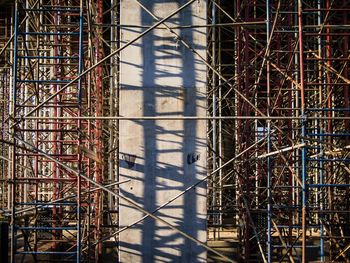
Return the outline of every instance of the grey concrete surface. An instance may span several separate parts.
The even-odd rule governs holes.
[[[206,121],[188,121],[148,120],[146,121],[120,121],[120,180],[131,179],[132,181],[121,186],[121,193],[130,198],[150,212],[201,179],[206,175]],[[179,42],[174,37],[170,32],[164,29],[156,29],[136,43],[121,53],[121,89],[120,116],[206,116],[206,66]],[[206,250],[150,218],[148,218],[129,230],[122,232],[120,236],[120,252],[119,257],[121,262],[206,262]],[[204,242],[206,241],[206,184],[201,185],[161,210],[156,214],[191,235]],[[206,1],[200,0],[173,17],[168,22],[168,26],[189,25],[206,25]],[[121,24],[134,25],[152,25],[156,21],[132,0],[121,0]],[[160,18],[164,18],[188,1],[182,0],[145,0],[141,3]],[[206,27],[193,29],[176,29],[176,32],[195,48],[204,58],[206,51]],[[120,227],[125,226],[136,221],[144,215],[122,201],[120,205]],[[145,29],[134,28],[122,28],[122,44],[132,39]]]

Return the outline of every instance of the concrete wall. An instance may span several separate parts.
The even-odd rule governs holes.
[[[120,125],[120,180],[129,179],[133,181],[121,186],[121,193],[130,198],[149,211],[152,211],[188,187],[206,176],[206,121],[164,120],[122,121]],[[164,29],[157,29],[147,35],[133,45],[125,49],[121,55],[121,91],[120,116],[206,116],[206,67],[200,60],[175,39],[171,33]],[[120,234],[120,262],[206,262],[206,250],[184,238],[174,231],[150,218],[149,218]],[[158,212],[156,214],[191,235],[204,242],[206,241],[206,187],[204,183]],[[168,26],[189,25],[206,25],[206,1],[199,0],[168,21]],[[151,25],[156,22],[149,14],[142,10],[134,0],[121,0],[121,25]],[[160,18],[163,18],[188,1],[182,0],[145,0],[141,3]],[[189,43],[205,57],[206,47],[206,27],[193,29],[176,29],[177,33]],[[122,201],[120,207],[120,228],[138,220],[144,215]],[[145,28],[122,28],[122,37],[123,44],[133,39]]]

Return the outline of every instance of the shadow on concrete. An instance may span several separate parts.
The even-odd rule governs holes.
[[[206,175],[204,165],[206,157],[205,125],[200,127],[205,131],[198,131],[198,121],[176,121],[172,123],[168,121],[148,120],[146,121],[134,121],[134,124],[141,126],[143,135],[143,145],[140,154],[121,149],[120,161],[123,172],[120,177],[141,181],[143,188],[143,195],[134,194],[132,187],[124,187],[121,191],[123,195],[135,201],[148,211],[152,211],[164,202],[198,181]],[[196,68],[196,63],[202,63],[195,58],[193,53],[176,40],[172,34],[162,29],[158,29],[142,37],[142,43],[136,45],[142,48],[142,65],[125,62],[141,74],[141,86],[122,85],[121,90],[142,90],[142,116],[197,116],[199,110],[205,111],[206,94],[199,91],[198,86],[205,86],[205,70],[198,72]],[[205,249],[186,239],[166,226],[160,224],[151,218],[147,218],[132,229],[140,234],[141,239],[133,243],[120,240],[120,253],[133,253],[145,263],[150,262],[206,262]],[[206,231],[206,210],[198,212],[197,201],[204,202],[205,208],[206,196],[199,194],[206,190],[205,182],[196,189],[185,194],[181,201],[170,204],[156,214],[165,220],[172,223],[191,236],[203,239]],[[173,11],[188,1],[182,0],[156,0],[154,1],[142,1],[143,5],[152,12],[159,11],[161,4],[172,4]],[[169,20],[168,24],[179,25],[193,25],[193,18],[190,7]],[[194,43],[193,29],[183,29],[176,32],[189,43]],[[146,12],[141,10],[141,19],[142,25],[152,25],[156,21]],[[128,168],[143,175],[136,178],[128,173]],[[205,49],[205,42],[202,46],[196,46],[196,48]],[[123,202],[122,206],[132,208]],[[203,76],[200,80],[199,75]]]

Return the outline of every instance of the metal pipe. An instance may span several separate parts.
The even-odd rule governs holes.
[[[305,92],[304,83],[305,79],[304,70],[304,62],[303,34],[302,5],[302,1],[298,0],[298,26],[299,48],[299,57],[300,79],[300,83],[301,105],[301,114],[304,119],[305,117]],[[302,263],[306,263],[306,149],[305,146],[302,150]],[[306,131],[306,119],[302,123],[302,137],[305,137]],[[304,140],[301,142],[304,143]]]
[[[271,122],[269,119],[267,122],[267,236],[268,234],[267,241],[267,262],[271,263],[272,257],[272,227],[271,229],[272,221],[272,213],[271,204],[272,206],[271,186],[272,182],[271,181],[272,174],[271,167],[270,150],[271,152]],[[264,63],[266,60],[266,67],[267,97],[267,116],[270,116],[270,109],[271,103],[270,96],[271,98],[270,75],[270,46],[272,35],[270,21],[270,0],[266,0],[266,30],[267,45],[262,65],[259,74],[257,83],[259,83],[260,74],[261,74]],[[274,25],[277,20],[278,15],[276,14]],[[280,5],[280,0],[277,4]]]
[[[77,234],[76,243],[77,247],[76,260],[77,262],[81,262],[81,257],[82,235],[82,226],[81,201],[82,197],[81,196],[81,178],[77,176],[77,187],[76,191],[77,199]],[[79,11],[79,52],[78,72],[79,76],[83,71],[84,59],[84,52],[83,48],[84,36],[84,13],[83,15],[84,7],[84,1],[80,0],[79,5],[80,10]],[[81,114],[82,92],[82,85],[83,83],[80,77],[77,84],[78,92],[77,97],[79,108],[78,112],[78,116],[82,115]],[[78,170],[80,173],[83,169],[82,164],[82,156],[80,152],[78,152]],[[81,121],[82,120],[78,120],[77,126],[79,131],[82,128]],[[80,135],[77,143],[79,148],[82,143]],[[100,226],[95,226],[98,227]]]
[[[215,118],[217,109],[217,102],[216,89],[213,88],[212,97],[212,137],[212,170],[215,171],[216,169],[216,164],[217,158],[216,154],[217,150],[217,123]],[[212,67],[216,69],[217,68],[216,39],[216,29],[217,28],[213,27],[211,36],[212,42]],[[211,194],[212,194],[211,198],[212,206],[213,211],[216,206],[217,208],[217,194],[216,189],[217,181],[217,176],[218,175],[214,174],[211,179],[213,189]],[[213,212],[213,219],[212,217],[214,228],[213,235],[215,241],[217,231],[216,227],[217,223],[217,214]],[[215,5],[212,5],[211,15],[212,17],[212,23],[215,24],[216,22],[216,10]],[[212,79],[212,87],[216,87],[216,74],[213,74]]]
[[[75,116],[59,117],[46,117],[48,116],[38,117],[31,116],[29,117],[16,117],[13,119],[19,120],[23,119],[24,120],[50,120],[54,119],[61,120],[120,120],[124,121],[131,120],[129,121],[136,120],[250,120],[254,119],[263,120],[301,120],[304,118],[301,116],[217,116],[213,117],[209,116],[81,116],[73,117]],[[322,120],[350,120],[350,117],[340,117],[334,116],[330,118],[328,117],[312,116],[308,116],[308,120],[313,120],[317,119]]]
[[[15,262],[16,244],[15,238],[16,234],[15,225],[15,212],[16,190],[16,186],[15,182],[16,176],[16,150],[17,152],[16,145],[17,143],[16,138],[13,138],[12,153],[11,173],[11,177],[12,183],[10,188],[11,192],[11,202],[10,200],[11,208],[11,228],[10,232],[11,238],[10,258],[11,262]],[[18,0],[16,0],[14,7],[14,47],[13,56],[14,58],[12,70],[13,77],[12,82],[12,98],[13,102],[12,109],[12,114],[16,114],[17,89],[17,65],[18,67],[17,57],[18,43],[17,45],[18,37]],[[16,127],[14,127],[10,130],[14,133],[16,133]]]

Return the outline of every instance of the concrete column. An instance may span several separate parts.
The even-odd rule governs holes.
[[[141,206],[150,211],[155,209],[188,187],[206,176],[206,121],[160,120],[120,121],[120,180],[131,179],[132,181],[121,186],[121,193],[137,202]],[[120,112],[121,116],[206,116],[206,66],[190,51],[185,47],[163,26],[147,35],[133,45],[125,49],[121,55],[121,89]],[[174,231],[150,218],[149,218],[120,234],[120,262],[206,262],[206,250],[184,238]],[[185,232],[204,242],[206,241],[206,184],[203,183],[155,214],[177,226]],[[169,20],[168,26],[206,25],[206,1],[199,0]],[[121,25],[151,26],[156,21],[133,0],[121,0]],[[206,27],[200,28],[184,28],[175,30],[184,40],[192,46],[204,57],[206,53]],[[182,0],[143,0],[144,6],[159,18],[164,18],[188,1]],[[121,228],[140,219],[144,215],[122,201],[120,207],[120,224]],[[131,27],[122,27],[121,31],[122,45],[136,37],[145,28]]]

